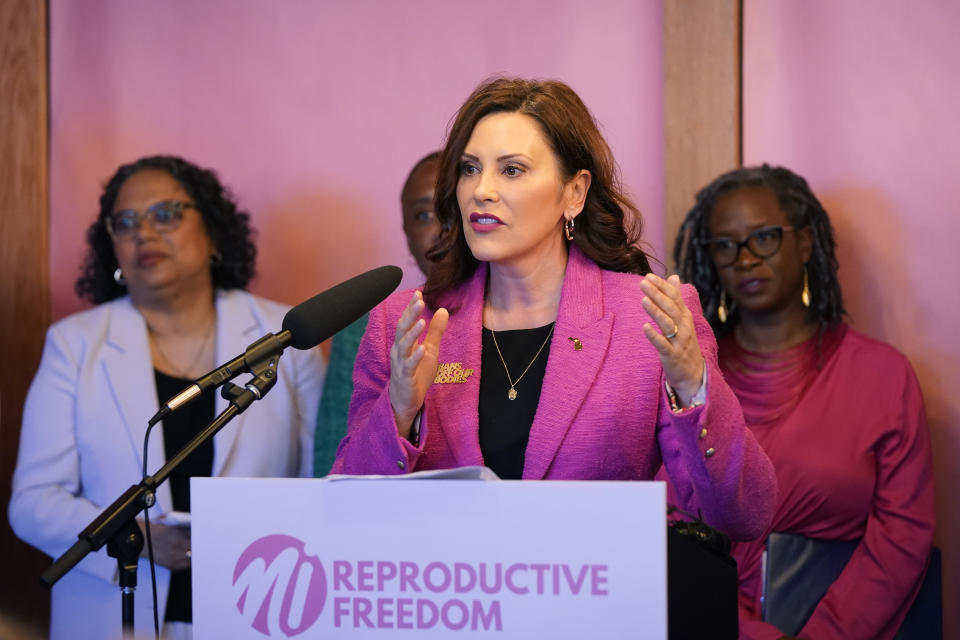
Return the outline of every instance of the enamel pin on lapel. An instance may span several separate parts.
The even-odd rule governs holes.
[[[576,351],[581,351],[582,349],[582,345],[581,341],[577,338],[573,337],[569,337],[568,340],[572,342],[573,346]]]
[[[461,362],[454,362],[450,363],[439,363],[434,382],[438,384],[460,384],[465,383],[467,378],[473,374],[474,369],[464,369]]]

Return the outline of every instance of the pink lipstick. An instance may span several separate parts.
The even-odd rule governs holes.
[[[489,232],[505,224],[499,218],[492,214],[476,212],[472,212],[469,217],[470,224],[473,229],[478,232]]]

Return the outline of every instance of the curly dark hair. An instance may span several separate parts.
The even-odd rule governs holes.
[[[674,248],[674,258],[680,277],[697,288],[707,318],[719,337],[731,330],[739,320],[739,313],[735,308],[731,310],[726,323],[721,323],[717,315],[721,288],[716,268],[709,254],[707,242],[710,236],[710,217],[718,199],[723,195],[741,188],[767,187],[776,195],[780,207],[796,229],[811,228],[813,242],[812,253],[807,265],[812,302],[807,312],[807,321],[816,324],[820,335],[827,329],[837,324],[845,313],[840,285],[837,278],[838,264],[836,259],[834,233],[827,212],[813,193],[805,179],[788,169],[764,164],[758,167],[741,168],[721,175],[699,192],[694,206],[688,213],[678,233]]]
[[[100,207],[97,219],[87,230],[88,250],[81,273],[75,284],[75,292],[96,305],[126,295],[126,288],[114,281],[113,274],[118,265],[112,240],[107,230],[107,221],[112,213],[119,190],[130,176],[142,170],[159,170],[167,172],[180,184],[193,200],[214,246],[221,258],[210,266],[214,287],[222,289],[245,288],[255,274],[256,250],[247,212],[239,210],[231,194],[220,182],[214,171],[201,168],[179,157],[158,155],[141,158],[132,163],[120,166],[106,184],[99,201]]]
[[[458,111],[440,156],[434,209],[443,228],[438,243],[428,251],[427,257],[434,262],[423,293],[429,305],[434,306],[439,295],[461,284],[473,274],[479,264],[466,243],[456,191],[460,175],[461,156],[478,120],[495,112],[513,112],[525,114],[536,120],[559,162],[563,179],[568,180],[584,169],[591,173],[592,178],[583,210],[577,217],[573,243],[602,268],[644,275],[650,271],[648,256],[639,246],[642,232],[642,218],[636,206],[622,188],[618,170],[612,154],[592,115],[574,91],[563,82],[497,78],[479,85]]]

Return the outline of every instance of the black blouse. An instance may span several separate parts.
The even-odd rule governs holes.
[[[205,394],[163,419],[163,430],[165,459],[171,458],[214,418],[215,398],[214,394]],[[171,491],[174,511],[190,512],[189,481],[191,477],[208,477],[212,475],[214,450],[212,438],[202,445],[181,463],[168,477]],[[192,622],[191,589],[191,570],[172,571],[164,621]],[[159,399],[161,404],[182,390],[194,381],[174,377],[155,370],[155,380]]]
[[[502,479],[521,479],[523,470],[526,449],[533,420],[536,413],[550,349],[547,339],[553,327],[552,323],[539,328],[496,332],[496,346],[491,330],[484,328],[482,334],[481,374],[479,398],[479,440],[484,463]],[[504,366],[504,360],[515,384],[516,398],[512,400],[508,397],[510,385]],[[529,364],[526,374],[521,375]]]

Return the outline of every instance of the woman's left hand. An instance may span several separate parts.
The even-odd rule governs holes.
[[[659,331],[648,323],[644,323],[643,330],[648,340],[658,351],[667,382],[677,393],[681,406],[688,406],[700,387],[703,375],[704,361],[697,338],[692,314],[682,298],[679,276],[673,275],[666,280],[650,272],[643,279],[640,286],[645,295],[641,304],[658,326]]]

